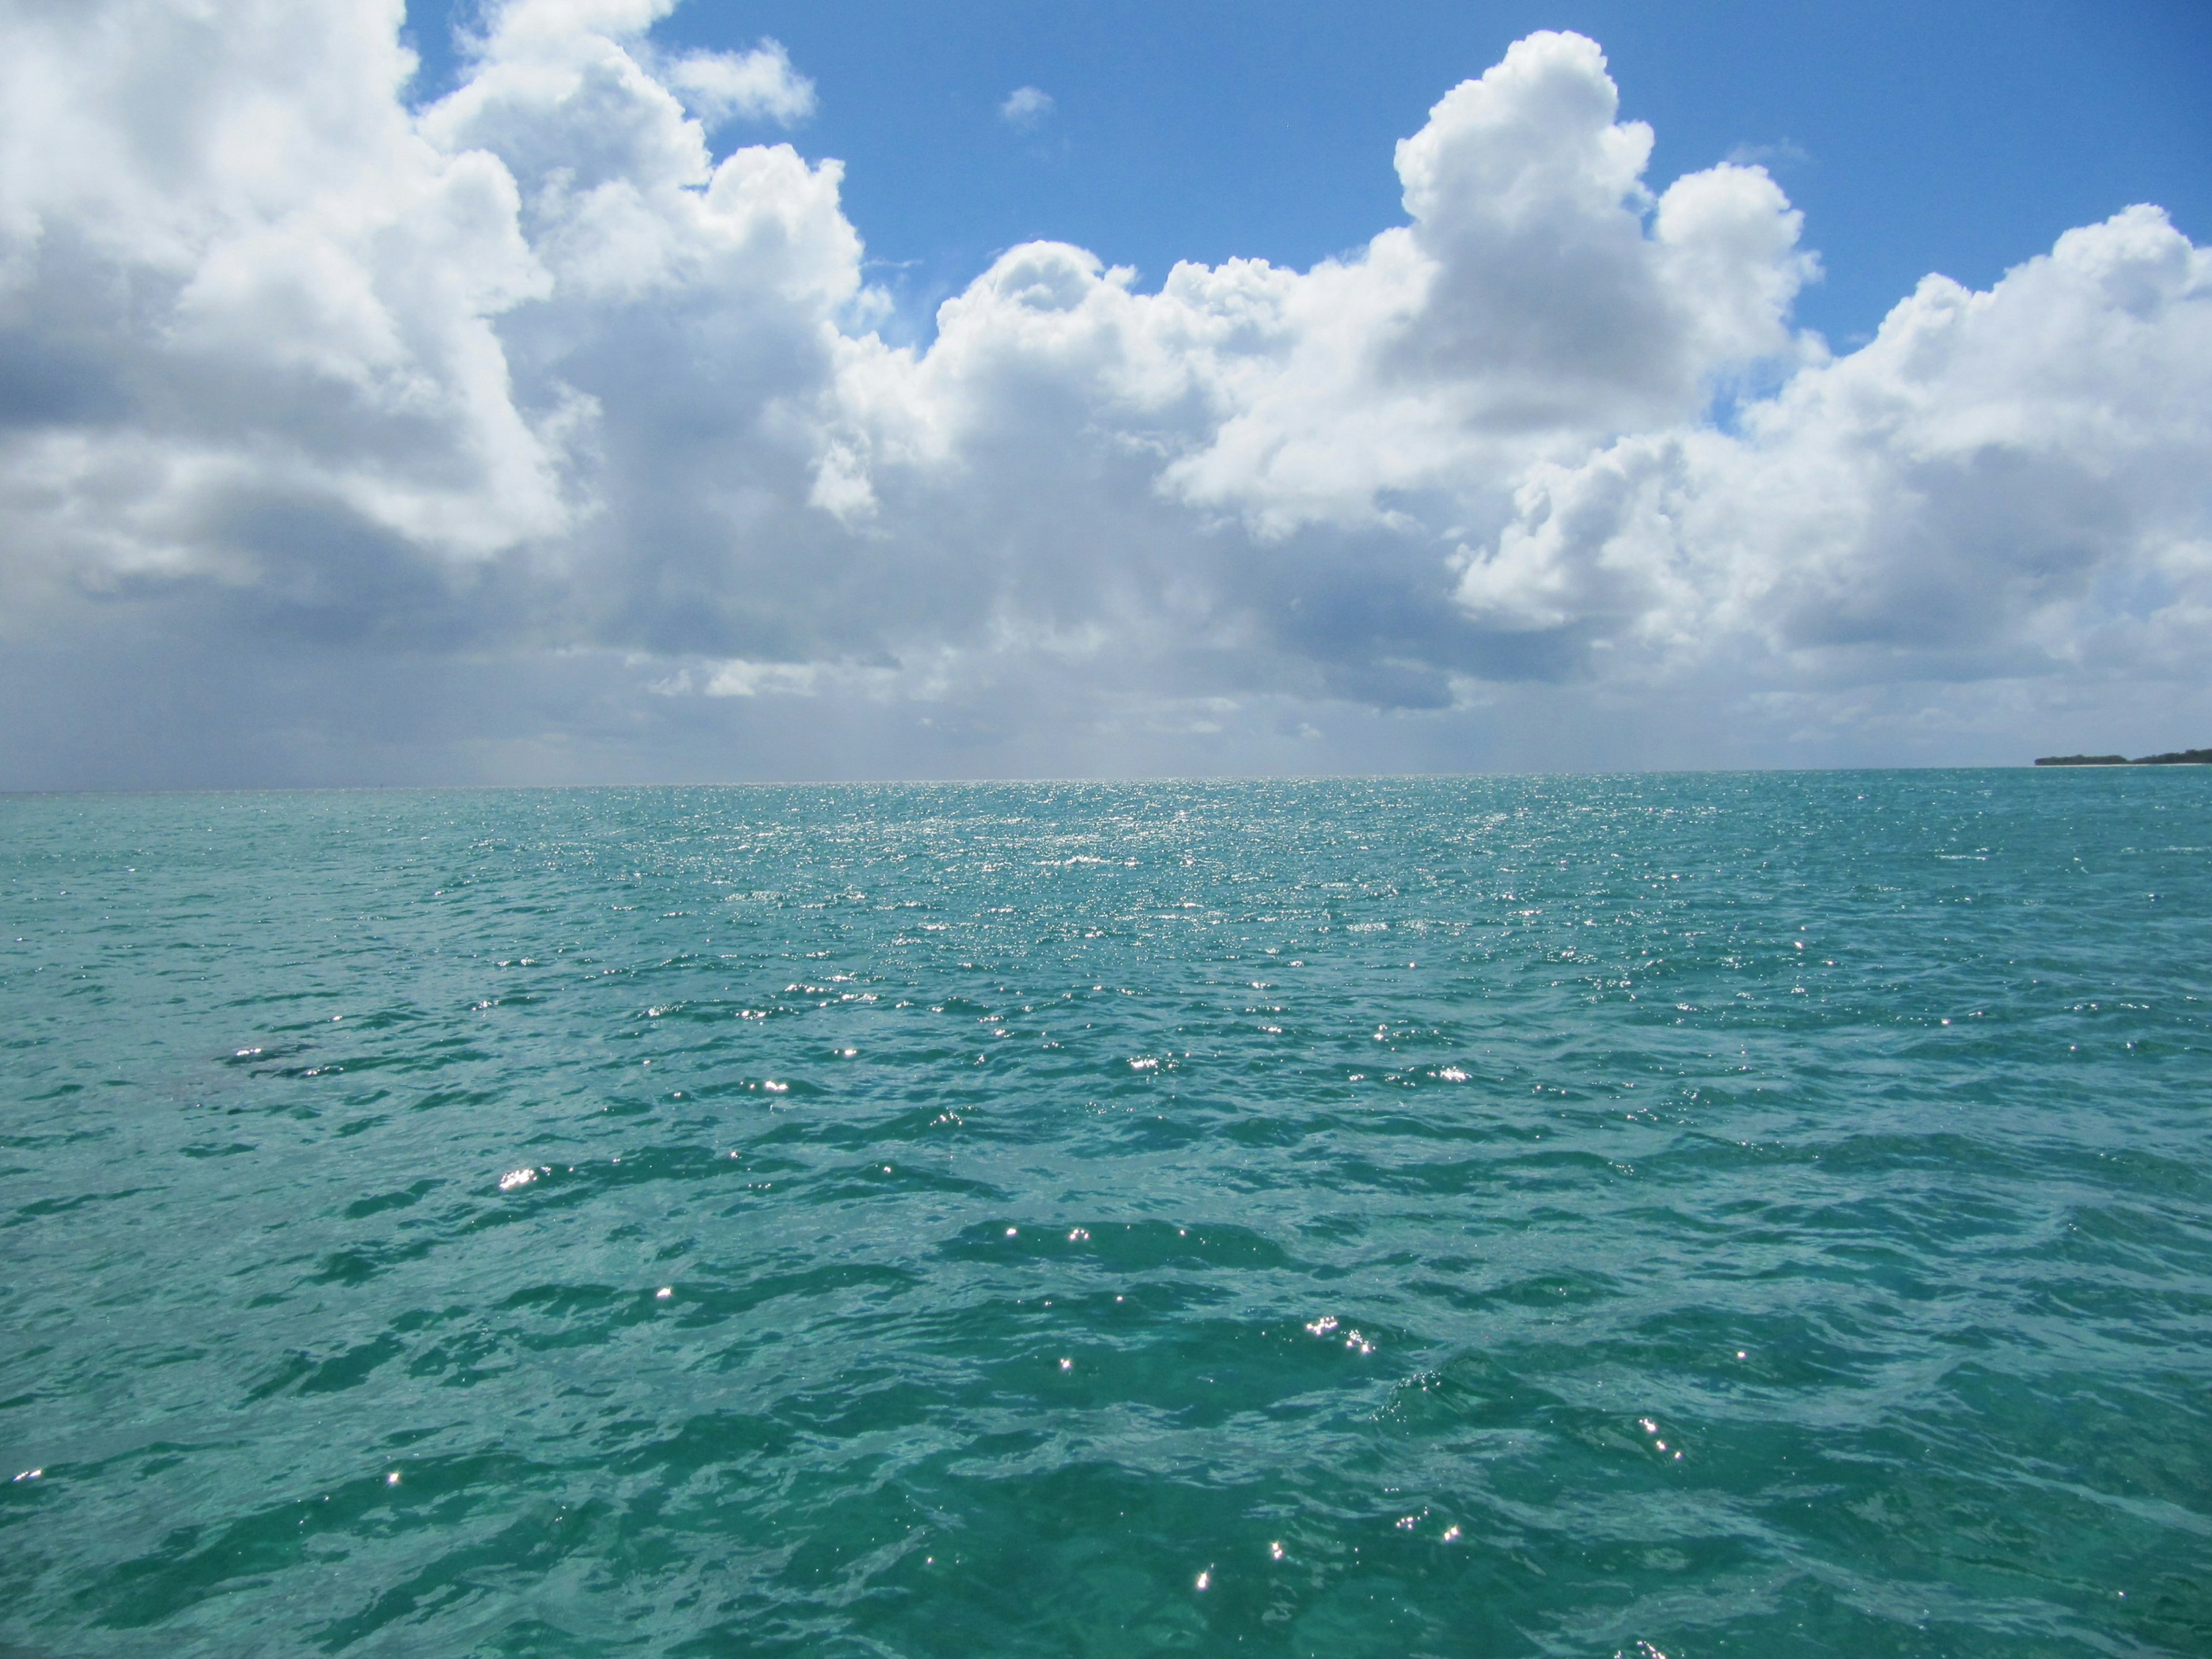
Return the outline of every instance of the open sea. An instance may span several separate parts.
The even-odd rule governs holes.
[[[1477,1656],[2017,1659],[2212,1655],[2212,770],[2181,769],[1278,781],[0,798],[0,1654],[10,1659],[293,1656]]]

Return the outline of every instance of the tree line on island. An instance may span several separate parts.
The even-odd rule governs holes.
[[[2130,760],[2123,755],[2079,755],[2037,758],[2033,763],[2036,767],[2154,765],[2212,765],[2212,749],[2199,748],[2152,755]]]

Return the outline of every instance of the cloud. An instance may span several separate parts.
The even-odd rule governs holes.
[[[1911,677],[1963,680],[2071,673],[2094,664],[2194,678],[2212,641],[2212,572],[2202,466],[2212,449],[2212,416],[2201,392],[2212,380],[2212,254],[2193,247],[2155,208],[2137,207],[2062,237],[2052,252],[2016,268],[1987,294],[1932,276],[1892,312],[1872,343],[1849,357],[1808,364],[1772,398],[1750,405],[1736,434],[1691,426],[1625,437],[1579,463],[1534,468],[1519,486],[1515,517],[1492,545],[1471,555],[1456,596],[1465,610],[1489,624],[1574,640],[1649,674],[1723,650],[1782,679],[1863,681]]]
[[[1036,87],[1024,85],[1011,93],[1000,106],[1000,117],[1011,125],[1024,130],[1031,130],[1039,125],[1054,112],[1055,101],[1052,96]]]
[[[566,447],[578,410],[571,399],[526,408],[514,398],[499,323],[517,307],[549,293],[549,277],[519,225],[514,178],[489,155],[441,150],[415,128],[397,99],[412,64],[396,45],[397,7],[295,9],[245,0],[217,22],[191,9],[153,5],[53,9],[10,22],[0,139],[0,335],[32,368],[8,377],[14,410],[0,448],[0,501],[12,546],[3,580],[12,587],[53,578],[97,590],[129,579],[210,580],[244,588],[305,548],[262,544],[271,512],[305,514],[339,538],[383,537],[433,568],[465,566],[569,525]]]
[[[755,49],[743,53],[697,52],[674,58],[660,70],[665,81],[683,97],[687,107],[711,125],[735,117],[792,126],[809,118],[817,108],[814,82],[794,71],[783,46],[765,37]]]
[[[1731,163],[1744,166],[1763,166],[1786,171],[1813,161],[1810,154],[1787,137],[1771,143],[1744,143],[1735,147],[1726,158]]]
[[[651,33],[671,0],[514,0],[487,13],[451,95],[410,112],[398,0],[303,7],[240,0],[218,20],[185,0],[95,0],[10,16],[0,82],[0,696],[46,713],[0,731],[0,781],[50,782],[514,778],[889,770],[1209,770],[1937,755],[2136,709],[2205,707],[2212,258],[2147,207],[2075,232],[1984,294],[1931,276],[1862,351],[1839,358],[1790,324],[1795,295],[1819,274],[1796,212],[1763,169],[1731,162],[1658,186],[1594,42],[1543,33],[1445,94],[1396,152],[1406,219],[1310,270],[1249,260],[1176,266],[1153,292],[1085,249],[1046,241],[1010,249],[941,308],[927,348],[886,344],[836,162],[764,144],[714,157],[712,122],[803,119],[813,92],[772,40],[745,54],[672,55]],[[2160,730],[2082,739],[2145,750],[2195,738]]]

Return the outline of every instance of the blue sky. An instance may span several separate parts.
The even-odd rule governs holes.
[[[2212,742],[2212,14],[2203,4],[1521,5],[779,5],[724,0],[465,0],[466,50],[434,0],[46,0],[0,11],[0,788],[2014,763],[2049,752],[2174,750]]]
[[[1539,28],[1580,30],[1603,46],[1627,116],[1653,125],[1655,183],[1742,153],[1763,161],[1802,210],[1827,274],[1799,300],[1798,317],[1841,345],[1863,336],[1929,270],[1985,288],[2010,265],[2046,249],[2061,232],[2141,201],[2160,203],[2192,238],[2212,234],[2212,7],[2190,0],[1982,0],[1650,3],[1636,0],[1349,5],[1304,0],[1068,0],[921,5],[866,0],[690,0],[655,31],[673,44],[738,49],[772,35],[818,87],[817,113],[788,137],[807,155],[846,160],[846,209],[911,316],[926,328],[934,302],[968,283],[1000,248],[1036,237],[1073,240],[1157,283],[1176,260],[1259,257],[1301,267],[1361,243],[1399,212],[1390,152],[1450,86],[1495,63],[1512,40]],[[451,86],[453,6],[409,0],[425,94]],[[1000,118],[1001,101],[1023,85],[1050,94],[1053,114],[1026,132]],[[759,140],[761,130],[738,122],[718,135],[722,146]]]

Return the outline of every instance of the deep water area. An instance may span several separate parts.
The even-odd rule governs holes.
[[[320,793],[0,798],[0,1651],[12,1659],[270,1656],[1461,1656],[2021,1659],[2212,1655],[2212,771],[2183,768],[1240,782]]]

